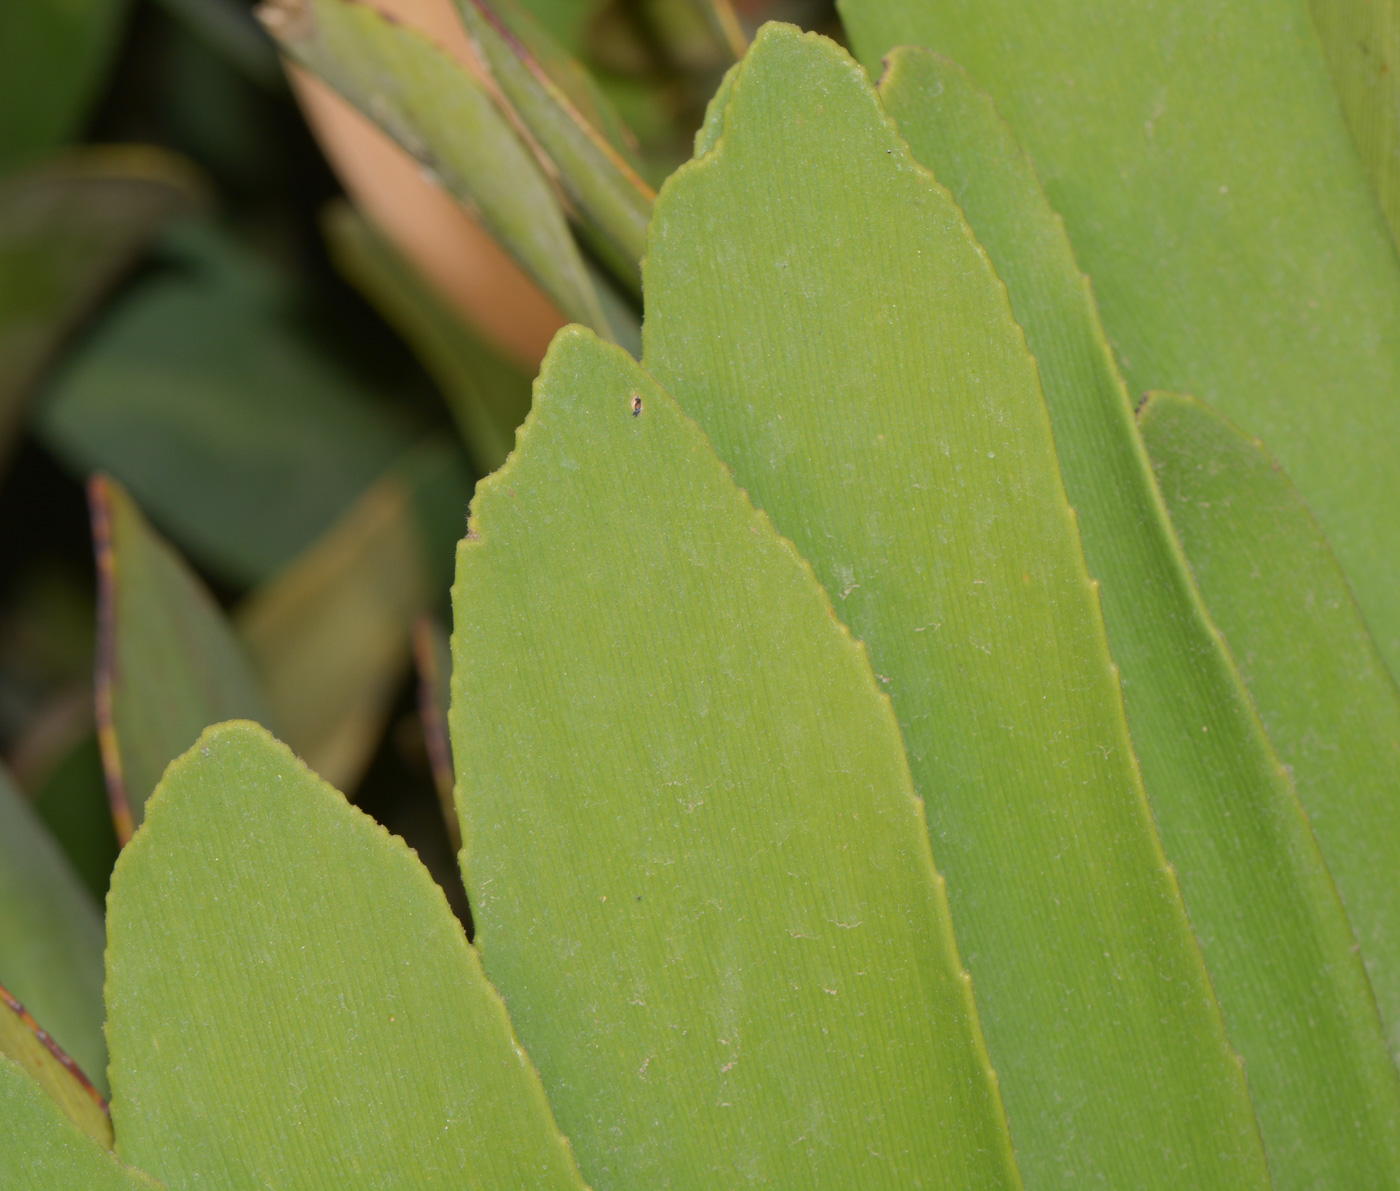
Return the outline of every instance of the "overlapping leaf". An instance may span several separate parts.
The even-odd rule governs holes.
[[[1193,393],[1269,443],[1324,526],[1393,673],[1400,669],[1400,518],[1376,512],[1400,507],[1400,469],[1394,465],[1393,444],[1400,439],[1400,263],[1346,128],[1303,0],[1227,3],[1201,0],[841,0],[840,9],[860,59],[876,74],[883,54],[901,43],[945,52],[987,90],[1031,154],[1098,298],[1106,328],[1133,391],[1161,388]]]
[[[20,1065],[78,1128],[95,1142],[110,1150],[113,1143],[112,1128],[105,1101],[74,1061],[60,1048],[24,1007],[4,987],[0,985],[0,1054]]]
[[[1141,410],[1142,430],[1175,525],[1211,612],[1231,647],[1272,740],[1288,764],[1350,916],[1389,1035],[1391,1054],[1400,1055],[1400,750],[1400,693],[1374,646],[1348,586],[1316,522],[1285,474],[1259,442],[1250,440],[1220,416],[1188,398],[1155,394]]]
[[[1388,1185],[1400,1181],[1400,1084],[1390,1062],[1350,925],[1287,775],[1266,736],[1233,663],[1212,625],[1175,540],[1134,424],[1133,409],[1072,250],[1022,148],[960,68],[928,51],[905,48],[888,56],[881,97],[916,155],[950,188],[996,268],[1038,362],[1068,495],[1077,512],[1089,568],[1100,579],[1106,627],[1122,680],[1133,741],[1166,850],[1176,869],[1235,1045],[1243,1056],[1277,1187]],[[1285,635],[1274,641],[1274,656],[1298,660]],[[1295,589],[1282,569],[1271,576],[1281,591]],[[1371,814],[1357,806],[1354,827],[1364,831]],[[1399,889],[1392,865],[1382,902]]]
[[[737,488],[699,430],[628,356],[577,328],[562,332],[547,357],[521,444],[504,469],[480,485],[455,584],[451,725],[466,878],[487,972],[502,993],[586,1175],[596,1186],[1019,1187],[1019,1179],[894,718],[860,649],[840,627],[811,572]]]
[[[711,152],[671,178],[658,199],[646,259],[645,363],[709,434],[736,478],[812,563],[893,699],[942,871],[1027,1186],[1262,1187],[1268,1183],[1252,1110],[1173,877],[1162,854],[1137,770],[1095,591],[1062,485],[1036,369],[1002,288],[950,196],[909,156],[860,68],[830,42],[771,25],[760,32],[710,130]]]
[[[148,809],[146,823],[119,860],[109,901],[108,1008],[118,1154],[173,1186],[314,1188],[407,1185],[424,1191],[521,1187],[585,1190],[566,1143],[553,1123],[538,1080],[440,889],[405,845],[351,806],[255,724],[233,723],[213,728],[167,772]]]

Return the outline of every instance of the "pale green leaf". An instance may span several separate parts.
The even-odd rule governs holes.
[[[289,319],[288,283],[235,243],[207,227],[189,227],[165,252],[176,268],[149,278],[132,288],[70,358],[41,397],[35,426],[45,445],[82,475],[103,469],[124,483],[148,515],[191,557],[237,583],[256,583],[290,561],[330,525],[412,442],[412,436],[350,371],[306,339]]]
[[[0,187],[0,451],[6,451],[22,423],[26,399],[60,347],[122,273],[132,265],[157,230],[167,222],[200,206],[206,197],[196,176],[181,160],[149,147],[95,147],[67,154],[7,179]]]
[[[0,984],[0,1053],[19,1064],[75,1125],[94,1141],[108,1149],[112,1148],[113,1140],[112,1128],[105,1101],[74,1061],[59,1047],[19,1001]]]
[[[635,276],[645,250],[646,230],[655,193],[642,176],[626,142],[620,117],[585,69],[562,49],[532,15],[511,0],[457,0],[457,9],[508,101],[558,169],[562,186],[583,213],[608,239]]]
[[[27,157],[77,136],[86,120],[120,42],[121,27],[128,5],[126,0],[9,0],[0,7],[0,172]]]
[[[575,328],[555,338],[516,454],[479,488],[455,586],[451,725],[466,878],[487,973],[502,993],[589,1180],[608,1187],[1019,1187],[1002,1114],[894,719],[861,650],[840,627],[811,571],[738,490],[700,431],[628,356]]]
[[[1400,693],[1376,650],[1350,590],[1317,523],[1283,471],[1259,442],[1250,440],[1220,416],[1188,398],[1159,394],[1141,410],[1141,427],[1175,525],[1211,612],[1229,643],[1273,741],[1288,764],[1350,916],[1388,1030],[1392,1054],[1400,1057]]]
[[[416,31],[382,17],[372,6],[350,0],[268,0],[258,12],[286,54],[324,79],[434,173],[446,189],[474,212],[568,317],[607,333],[607,324],[553,188],[480,79]]]
[[[830,41],[772,24],[761,30],[737,77],[712,152],[673,175],[659,197],[645,264],[645,363],[707,431],[736,479],[810,560],[893,698],[995,1066],[1028,1187],[1266,1187],[1255,1118],[1173,876],[1162,854],[1136,766],[1095,590],[1063,488],[1036,369],[1000,284],[950,196],[910,157],[861,69]]]
[[[988,91],[1032,156],[1098,298],[1104,322],[1132,392],[1161,388],[1193,393],[1270,443],[1325,528],[1392,670],[1400,672],[1400,516],[1400,471],[1393,454],[1400,437],[1400,263],[1346,127],[1303,0],[840,0],[851,42],[869,70],[896,44],[920,45],[948,54]]]
[[[35,1017],[100,1090],[106,1090],[106,1049],[103,1037],[103,923],[97,905],[47,831],[4,772],[0,770],[0,982]]]
[[[1121,669],[1130,730],[1168,857],[1174,862],[1235,1047],[1241,1052],[1277,1187],[1400,1185],[1400,1079],[1386,1057],[1383,1035],[1349,924],[1292,786],[1259,722],[1239,674],[1204,608],[1171,529],[1134,424],[1132,405],[1103,333],[1089,288],[1023,149],[960,67],[924,49],[898,49],[889,56],[880,94],[916,156],[951,190],[1008,289],[1011,305],[1036,355],[1068,496],[1077,513],[1089,568],[1098,578],[1113,657]],[[1270,643],[1280,661],[1299,656],[1286,632]],[[1276,569],[1279,595],[1297,587]]]
[[[1311,12],[1346,118],[1368,176],[1389,225],[1393,239],[1400,250],[1400,0],[1311,0]]]
[[[347,203],[336,203],[323,212],[322,225],[337,268],[356,285],[409,344],[435,380],[459,428],[470,459],[481,475],[499,467],[513,446],[515,430],[529,410],[530,378],[468,325],[395,248]]]
[[[272,715],[230,621],[196,574],[149,524],[127,492],[116,481],[98,474],[89,484],[98,577],[98,660],[96,682],[96,716],[106,778],[119,839],[124,842],[143,818],[144,805],[169,763],[186,750],[209,724],[242,717],[272,726]]]
[[[418,1191],[512,1188],[583,1189],[567,1145],[552,1121],[542,1088],[442,893],[408,847],[354,808],[255,724],[232,723],[215,727],[169,769],[148,807],[147,821],[119,860],[109,900],[108,1004],[117,1145],[121,1157],[177,1187],[309,1189],[411,1187]]]
[[[17,1191],[158,1191],[158,1185],[146,1176],[119,1163],[109,1151],[85,1135],[59,1108],[20,1064],[0,1054],[0,1186]]]

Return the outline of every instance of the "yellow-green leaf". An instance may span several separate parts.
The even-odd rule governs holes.
[[[114,480],[98,474],[89,485],[98,575],[98,658],[96,701],[99,740],[117,834],[124,843],[142,820],[144,805],[170,761],[186,750],[208,725],[237,717],[272,725],[272,714],[230,621],[196,574],[146,520],[127,492]]]
[[[18,1000],[0,984],[0,1055],[8,1056],[25,1070],[73,1123],[90,1138],[110,1150],[113,1143],[112,1127],[105,1100],[73,1060],[53,1040]]]
[[[1035,366],[1000,283],[951,198],[909,154],[860,67],[831,42],[772,24],[761,30],[731,89],[710,153],[674,174],[657,201],[645,266],[645,363],[707,431],[737,480],[811,561],[892,697],[952,908],[1027,1187],[1266,1187],[1268,1182],[1252,1109],[1173,876],[1159,845],[1137,769],[1095,590],[1063,486]]]
[[[479,486],[455,584],[451,721],[466,878],[486,970],[504,997],[586,1176],[598,1187],[1019,1187],[1004,1122],[894,718],[860,648],[839,625],[811,571],[737,488],[700,431],[627,355],[574,328],[557,336],[537,384],[535,407],[507,466]]]
[[[1000,275],[1038,363],[1067,492],[1078,517],[1089,568],[1099,579],[1110,646],[1122,673],[1129,726],[1166,851],[1176,867],[1234,1046],[1241,1052],[1277,1187],[1400,1185],[1400,1080],[1391,1064],[1349,922],[1293,789],[1190,577],[1135,427],[1132,405],[1108,347],[1089,287],[1023,149],[959,66],[926,50],[902,48],[888,56],[881,97],[916,156],[950,188]],[[1298,654],[1284,633],[1271,643],[1281,665]],[[1276,571],[1280,592],[1296,586]]]
[[[557,1131],[535,1074],[440,889],[405,844],[354,808],[255,724],[231,723],[215,727],[169,769],[150,804],[145,824],[119,859],[109,900],[108,1005],[117,1154],[173,1186],[314,1188],[409,1187],[422,1191],[531,1187],[584,1191],[566,1142]]]
[[[988,92],[1032,156],[1088,276],[1131,391],[1166,389],[1193,393],[1269,443],[1322,523],[1393,672],[1400,672],[1400,516],[1400,472],[1393,449],[1400,436],[1400,263],[1341,113],[1304,0],[840,0],[841,12],[858,55],[872,72],[895,45],[925,46],[954,58]]]
[[[481,80],[415,30],[388,20],[369,5],[348,0],[269,0],[258,12],[286,54],[324,79],[428,168],[457,199],[479,214],[486,226],[568,316],[607,334],[609,328],[552,186]]]
[[[1352,922],[1389,1035],[1391,1054],[1400,1057],[1400,694],[1373,643],[1350,590],[1317,523],[1285,473],[1257,440],[1250,440],[1224,418],[1189,398],[1157,393],[1142,407],[1141,427],[1175,525],[1212,614],[1231,647],[1269,733],[1291,771]]]

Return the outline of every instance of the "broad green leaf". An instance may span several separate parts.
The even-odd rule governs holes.
[[[95,732],[89,732],[57,762],[33,797],[34,810],[50,831],[82,882],[100,905],[104,901],[119,848],[106,787],[99,747]]]
[[[196,209],[204,200],[203,187],[190,169],[179,159],[150,147],[95,147],[68,154],[8,178],[0,187],[0,450],[7,450],[22,423],[27,397],[57,351],[117,279],[132,265],[156,231],[171,219]],[[45,6],[41,4],[6,6],[6,11]]]
[[[446,489],[445,500],[454,500],[452,539],[460,532],[467,494],[447,460],[431,448],[374,484],[324,536],[289,566],[251,594],[235,612],[235,620],[286,742],[318,773],[342,789],[354,789],[376,748],[393,698],[410,663],[410,632],[415,617],[429,606],[437,587],[437,570],[419,506],[434,489]]]
[[[1311,0],[1311,12],[1342,107],[1368,176],[1389,225],[1393,239],[1400,250],[1400,0]]]
[[[1188,398],[1158,393],[1142,408],[1140,424],[1174,523],[1213,617],[1230,645],[1273,742],[1289,766],[1358,937],[1395,1056],[1400,1057],[1400,693],[1375,648],[1351,592],[1318,525],[1286,475],[1258,441],[1249,440],[1223,418]]]
[[[103,1037],[103,922],[97,906],[48,832],[4,772],[0,770],[0,983],[32,1014],[101,1091],[106,1090],[106,1049]]]
[[[21,1004],[4,987],[0,985],[0,1054],[19,1064],[74,1124],[93,1140],[110,1150],[113,1144],[112,1127],[105,1100],[75,1063],[52,1039]]]
[[[153,520],[193,558],[236,583],[256,583],[287,563],[327,528],[413,441],[407,431],[356,378],[296,331],[290,319],[281,279],[264,271],[242,250],[225,245],[202,229],[170,246],[167,253],[178,268],[152,277],[134,287],[70,358],[41,398],[36,427],[46,446],[82,474],[101,469],[119,478]]]
[[[611,242],[635,276],[646,245],[646,229],[656,192],[642,177],[624,139],[622,122],[584,68],[566,53],[528,12],[509,0],[458,0],[457,9],[508,101],[557,168],[566,193]]]
[[[88,484],[99,581],[96,716],[104,768],[119,840],[125,843],[142,820],[146,802],[166,768],[208,725],[239,717],[271,725],[272,716],[247,657],[225,613],[178,553],[151,527],[129,495],[116,481],[99,474]]]
[[[0,171],[8,170],[25,158],[77,136],[87,118],[118,46],[127,0],[21,0],[0,6]]]
[[[1130,730],[1164,846],[1178,873],[1233,1043],[1243,1057],[1276,1186],[1400,1186],[1400,1080],[1391,1064],[1350,926],[1293,788],[1260,724],[1242,680],[1207,613],[1176,542],[1135,426],[1132,404],[1112,357],[1086,280],[1022,148],[960,67],[925,50],[899,48],[888,57],[880,95],[915,155],[949,186],[1002,280],[1038,364],[1067,493],[1076,510],[1090,572],[1098,576],[1112,655],[1121,669]],[[1274,643],[1281,659],[1298,656],[1285,634]]]
[[[413,626],[413,651],[418,677],[418,705],[430,767],[454,852],[461,848],[460,826],[454,803],[455,778],[448,722],[450,702],[451,661],[450,640],[447,630],[433,617],[425,614],[418,617]]]
[[[559,333],[542,369],[533,410],[510,462],[478,487],[455,584],[451,725],[468,890],[486,970],[502,994],[586,1175],[598,1187],[1019,1187],[1005,1125],[894,719],[861,650],[840,627],[812,572],[738,489],[699,430],[625,353],[576,328]]]
[[[505,1011],[436,884],[405,844],[361,813],[256,725],[235,722],[212,728],[168,770],[148,808],[146,823],[119,859],[109,900],[108,1005],[118,1154],[173,1186],[313,1188],[411,1187],[418,1191],[530,1187],[584,1190],[566,1143],[553,1123],[539,1080],[513,1034]]]
[[[405,339],[434,378],[460,430],[471,461],[481,475],[501,466],[513,445],[515,430],[529,410],[530,381],[523,371],[462,320],[382,235],[348,204],[338,203],[325,210],[322,226],[338,269],[355,284]]]
[[[1304,0],[843,0],[840,7],[857,54],[872,72],[896,44],[923,46],[948,54],[989,92],[1032,156],[1093,287],[1131,392],[1162,388],[1193,393],[1270,443],[1326,530],[1393,672],[1400,671],[1400,517],[1378,512],[1400,508],[1400,473],[1392,446],[1400,437],[1400,264],[1334,95]]]
[[[762,29],[736,78],[713,150],[674,175],[659,197],[645,264],[647,366],[706,430],[737,480],[811,561],[893,700],[940,865],[1027,1187],[1262,1187],[1268,1185],[1255,1120],[1172,873],[1160,849],[1134,757],[1097,599],[1059,472],[1037,371],[1001,285],[950,196],[909,155],[860,67],[828,40],[772,24]]]
[[[607,324],[553,188],[528,149],[496,105],[485,84],[416,31],[383,18],[371,6],[351,0],[267,0],[258,13],[285,53],[320,77],[362,111],[437,176],[448,191],[480,216],[486,226],[568,317],[607,333]]]
[[[119,1163],[107,1149],[84,1134],[61,1110],[19,1063],[0,1054],[0,1186],[29,1191],[159,1191],[158,1184],[145,1175]]]

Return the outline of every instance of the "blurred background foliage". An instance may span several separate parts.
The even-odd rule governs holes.
[[[93,694],[100,608],[90,512],[121,522],[127,499],[195,570],[236,626],[281,732],[322,773],[413,845],[467,916],[439,798],[451,790],[443,717],[448,585],[473,481],[501,462],[528,407],[530,377],[562,316],[485,232],[404,153],[319,81],[285,68],[246,0],[35,0],[0,11],[0,735],[4,761],[96,895],[104,893],[124,821],[113,828],[107,787],[147,783],[139,757],[103,758]],[[530,13],[590,70],[621,117],[628,157],[653,187],[688,155],[707,100],[755,26],[771,17],[837,33],[833,8],[823,0],[651,0],[528,0]],[[473,52],[450,0],[378,0],[376,7],[421,30],[460,60]],[[615,324],[639,319],[638,294],[603,285]],[[607,246],[579,235],[596,281]],[[156,613],[154,638],[191,630]],[[108,539],[104,566],[127,583],[121,559]],[[113,491],[84,488],[95,473],[119,482]],[[121,615],[109,573],[105,616]]]

